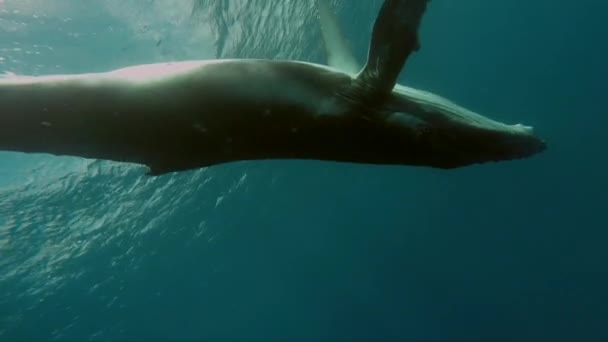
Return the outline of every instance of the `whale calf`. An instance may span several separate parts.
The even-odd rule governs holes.
[[[419,29],[430,0],[384,0],[374,24],[366,63],[358,71],[352,70],[357,64],[350,59],[348,68],[338,68],[333,61],[350,58],[339,48],[331,54],[332,40],[339,39],[326,4],[318,3],[329,59],[329,66],[298,61],[251,59],[235,59],[188,61],[139,65],[102,73],[40,76],[12,76],[0,78],[0,150],[82,157],[148,165],[151,176],[244,160],[279,159],[304,159],[371,164],[423,166],[447,169],[481,163],[525,158],[543,151],[547,145],[527,126],[505,124],[475,113],[434,94],[395,84],[409,56],[420,49]]]

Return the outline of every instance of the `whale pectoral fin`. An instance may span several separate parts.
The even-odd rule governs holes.
[[[340,28],[337,16],[331,9],[327,0],[316,0],[315,2],[319,15],[320,24],[327,58],[327,64],[332,67],[354,75],[358,73],[361,67],[354,56]]]
[[[420,48],[418,32],[423,15],[430,0],[385,0],[375,21],[366,64],[357,76],[350,89],[346,91],[346,96],[368,102],[382,101],[390,94],[407,59],[412,53]]]

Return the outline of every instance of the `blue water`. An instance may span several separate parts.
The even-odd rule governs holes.
[[[547,152],[527,160],[475,166],[451,171],[406,167],[385,167],[302,161],[242,162],[154,178],[145,176],[143,167],[82,159],[0,153],[0,341],[65,340],[346,340],[563,341],[608,340],[608,274],[607,173],[605,85],[607,52],[605,18],[608,2],[597,0],[465,1],[433,0],[422,28],[422,50],[408,62],[400,82],[441,94],[495,119],[532,125],[550,143]],[[287,58],[321,62],[324,58],[315,10],[308,1],[205,0],[194,17],[190,0],[107,0],[92,2],[52,0],[4,0],[0,2],[0,71],[30,74],[100,71],[154,61],[233,57]],[[333,1],[358,57],[365,58],[370,28],[381,1]]]

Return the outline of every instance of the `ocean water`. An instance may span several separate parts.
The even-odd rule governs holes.
[[[608,2],[597,0],[464,1],[432,0],[421,31],[422,49],[408,62],[400,82],[435,92],[501,121],[533,125],[550,146],[546,152],[527,160],[474,166],[450,171],[410,167],[371,166],[311,161],[270,161],[242,162],[150,178],[140,166],[63,157],[0,152],[0,341],[69,340],[159,341],[194,340],[232,340],[591,341],[608,340],[608,199],[607,109],[603,103],[608,61],[605,19]],[[21,74],[79,73],[160,61],[226,57],[286,58],[321,62],[325,61],[315,9],[311,1],[191,0],[0,0],[0,71]],[[365,57],[371,27],[381,1],[332,1],[358,58]]]

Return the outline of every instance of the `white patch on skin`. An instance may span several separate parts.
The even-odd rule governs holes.
[[[527,126],[519,123],[514,125],[513,126],[513,127],[524,132],[528,134],[533,134],[534,132],[534,128],[531,126]]]

